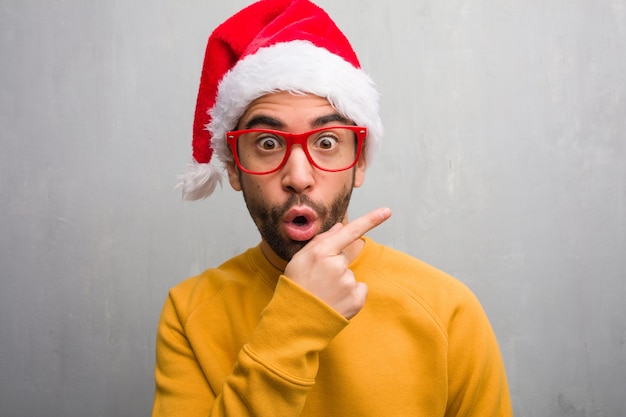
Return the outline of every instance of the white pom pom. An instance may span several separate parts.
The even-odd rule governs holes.
[[[181,181],[176,187],[176,189],[181,188],[182,190],[182,196],[184,200],[196,200],[203,199],[211,195],[215,189],[216,185],[219,183],[221,187],[222,175],[216,168],[210,164],[203,164],[193,163],[188,166],[188,171],[184,174],[178,177]]]

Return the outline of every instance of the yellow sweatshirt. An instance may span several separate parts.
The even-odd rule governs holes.
[[[406,416],[512,416],[505,371],[497,343],[489,323],[477,299],[462,283],[412,257],[364,238],[365,247],[351,265],[357,279],[368,284],[369,292],[365,307],[350,322],[285,277],[266,260],[258,246],[173,288],[165,303],[158,328],[155,377],[156,387],[153,416],[271,416],[292,417],[367,416],[377,417]]]

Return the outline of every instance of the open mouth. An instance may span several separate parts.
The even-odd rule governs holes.
[[[308,220],[305,216],[298,216],[294,218],[292,222],[297,225],[302,226],[306,225],[309,221]]]
[[[316,234],[318,229],[316,225],[317,216],[315,212],[312,208],[305,206],[295,207],[289,210],[284,218],[284,231],[290,239],[297,241],[304,241],[312,239]]]

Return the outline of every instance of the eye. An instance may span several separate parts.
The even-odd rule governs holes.
[[[327,134],[318,138],[317,138],[314,144],[315,148],[317,148],[323,150],[330,150],[335,148],[338,144],[338,139],[330,134]]]
[[[256,144],[259,148],[265,151],[271,151],[279,149],[281,146],[281,142],[278,137],[271,135],[267,135],[257,138]]]

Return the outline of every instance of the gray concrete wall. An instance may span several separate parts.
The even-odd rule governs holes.
[[[351,210],[353,217],[385,204],[395,209],[393,219],[370,234],[377,239],[425,260],[464,280],[482,300],[500,340],[517,417],[626,415],[626,225],[626,2],[622,0],[454,0],[445,2],[422,0],[325,0],[318,2],[336,18],[381,89],[386,141],[362,188],[356,192]],[[245,1],[111,1],[107,2],[0,0],[0,414],[4,416],[137,416],[149,414],[152,400],[155,326],[168,287],[257,243],[258,237],[239,195],[226,187],[206,202],[183,203],[173,188],[189,160],[192,116],[205,41],[213,27],[243,5]]]

